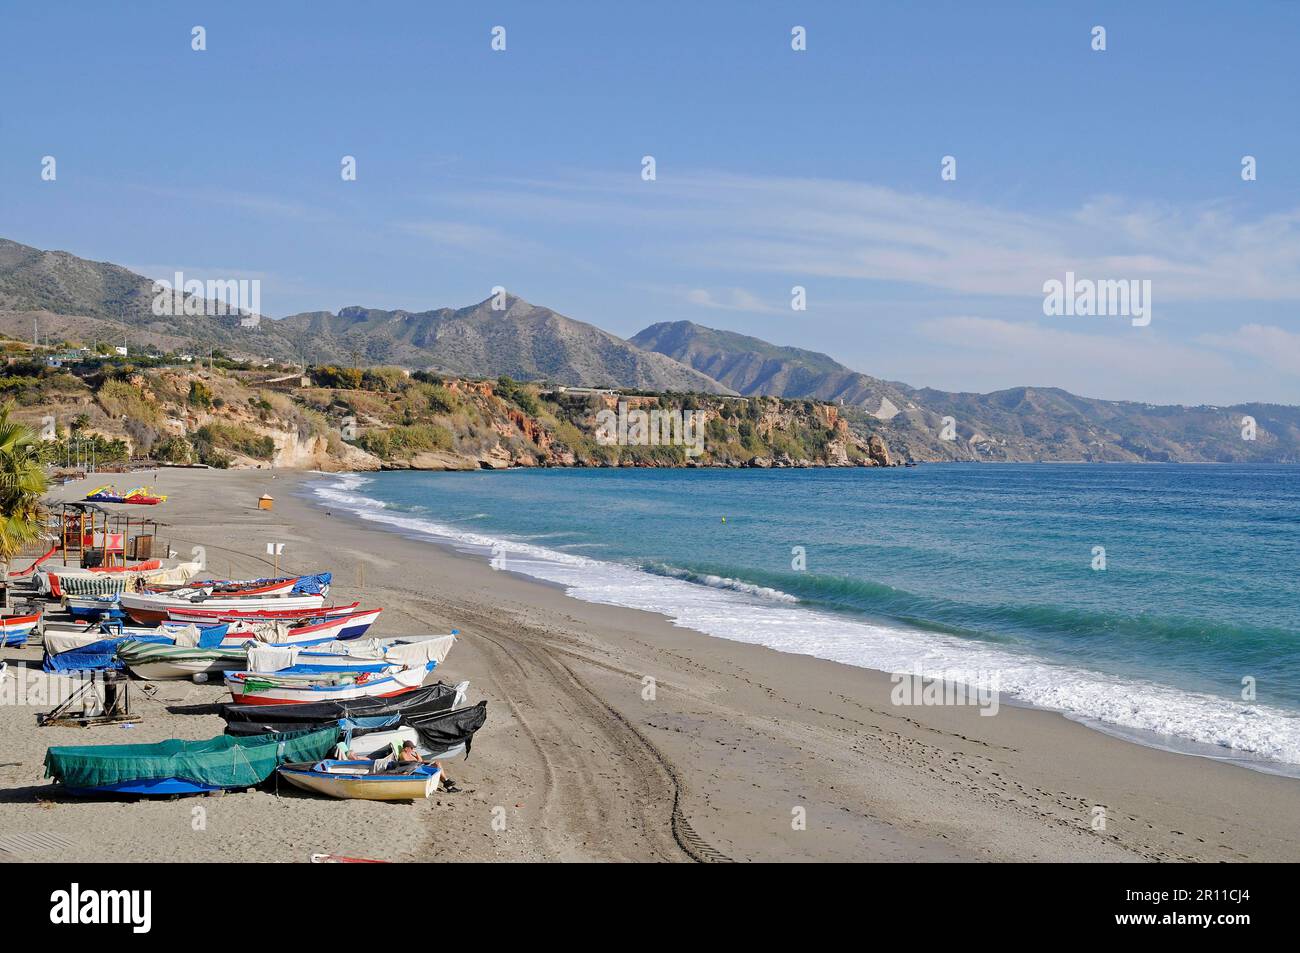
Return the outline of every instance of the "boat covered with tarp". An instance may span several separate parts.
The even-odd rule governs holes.
[[[50,747],[45,757],[45,774],[70,794],[174,795],[247,788],[263,783],[281,764],[314,762],[326,757],[338,742],[341,730],[336,727],[295,732],[240,737],[227,735],[196,741],[174,739],[153,744]]]
[[[356,756],[374,759],[398,756],[405,742],[410,741],[423,759],[442,760],[463,756],[468,757],[474,735],[486,723],[488,701],[484,700],[473,706],[438,712],[402,714],[397,727],[369,729],[366,725],[376,720],[362,715],[339,722],[345,733],[335,752],[335,757]]]
[[[403,714],[437,714],[457,707],[464,699],[469,683],[464,681],[455,686],[438,682],[394,698],[368,697],[282,705],[251,705],[227,703],[221,707],[221,715],[227,721],[227,733],[238,735],[260,734],[275,731],[291,731],[335,725],[341,719],[372,718],[374,728],[397,725]]]
[[[45,653],[42,665],[43,670],[49,673],[118,670],[124,667],[123,663],[118,657],[118,648],[126,642],[146,642],[169,646],[173,644],[172,637],[164,635],[144,636],[111,636],[100,633],[79,633],[47,632],[44,641]]]
[[[247,651],[238,647],[222,647],[218,638],[215,646],[163,644],[129,640],[117,646],[117,656],[136,677],[148,680],[158,680],[188,678],[197,675],[240,670],[247,665]]]

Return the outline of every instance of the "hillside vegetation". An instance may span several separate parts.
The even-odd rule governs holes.
[[[889,451],[878,436],[854,431],[834,406],[807,400],[729,398],[710,394],[633,392],[576,393],[500,378],[494,380],[453,378],[390,367],[355,369],[329,365],[312,367],[303,375],[229,368],[142,367],[119,361],[78,365],[76,374],[30,362],[10,365],[0,387],[14,398],[18,414],[38,424],[53,417],[61,464],[94,445],[100,462],[130,458],[221,467],[307,467],[330,470],[502,468],[516,466],[888,466]],[[602,429],[602,419],[695,413],[697,441],[656,442],[647,433],[617,442],[617,430]],[[688,436],[680,428],[667,436]]]

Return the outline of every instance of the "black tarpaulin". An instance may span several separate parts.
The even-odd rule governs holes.
[[[483,700],[474,706],[428,715],[403,715],[402,724],[415,729],[424,748],[438,753],[464,743],[467,758],[471,747],[473,735],[486,722],[487,701]]]
[[[455,702],[457,688],[439,682],[393,698],[362,698],[329,702],[276,705],[225,704],[221,713],[227,724],[227,733],[235,735],[257,734],[272,731],[296,730],[313,725],[324,725],[336,722],[341,718],[412,714],[418,717],[428,717],[447,712]]]

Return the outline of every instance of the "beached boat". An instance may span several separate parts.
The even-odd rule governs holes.
[[[378,670],[352,672],[301,663],[271,673],[235,672],[226,674],[226,684],[235,703],[269,705],[324,702],[367,697],[388,698],[416,690],[445,657],[456,641],[455,634],[406,643],[387,649],[377,665]]]
[[[197,674],[212,674],[239,670],[247,666],[247,654],[242,648],[205,648],[152,643],[128,640],[117,645],[117,657],[137,677],[147,680],[162,680],[190,678]]]
[[[127,492],[120,501],[127,504],[146,505],[156,505],[166,501],[167,496],[158,496],[150,493],[148,487],[138,487]]]
[[[41,667],[47,672],[92,671],[121,670],[124,666],[117,654],[118,647],[129,641],[141,641],[172,646],[173,640],[167,636],[113,636],[99,632],[89,633],[47,632],[44,639],[45,653]]]
[[[335,751],[335,757],[353,756],[377,759],[398,754],[405,742],[410,741],[419,755],[427,760],[445,760],[469,755],[474,735],[486,723],[487,703],[485,699],[474,706],[433,713],[403,713],[397,727],[366,730],[366,724],[373,720],[364,716],[339,723],[345,733]]]
[[[317,620],[307,619],[296,621],[261,621],[245,619],[226,622],[228,630],[224,640],[227,645],[240,645],[251,641],[286,646],[309,646],[360,639],[377,619],[383,610],[374,609]]]
[[[441,773],[437,765],[414,762],[341,761],[329,759],[313,763],[289,764],[278,768],[278,775],[299,788],[335,798],[389,801],[416,800],[430,797],[437,789]]]
[[[121,593],[120,606],[134,621],[141,623],[159,623],[167,620],[170,609],[190,607],[213,607],[215,603],[245,610],[256,609],[317,609],[324,603],[324,594],[300,595],[216,595],[199,588],[186,588],[167,593]]]
[[[95,620],[118,609],[118,592],[104,595],[70,595],[64,596],[62,602],[65,609],[74,619],[82,619]]]
[[[336,727],[296,733],[238,737],[224,735],[200,741],[170,740],[154,744],[49,747],[45,760],[45,774],[71,794],[176,795],[253,787],[269,778],[280,764],[314,762],[326,756],[338,741],[339,731]]]
[[[0,647],[15,647],[24,646],[32,632],[39,626],[43,614],[39,610],[33,613],[6,615],[0,615]]]
[[[390,699],[367,697],[285,705],[245,705],[228,703],[222,706],[221,715],[227,721],[227,733],[245,735],[323,727],[335,724],[341,719],[364,719],[376,726],[397,725],[404,714],[431,715],[454,709],[462,705],[469,687],[468,680],[453,686],[438,682]]]
[[[326,606],[304,609],[265,609],[255,610],[219,607],[210,608],[188,607],[168,609],[169,620],[174,621],[198,623],[248,621],[282,621],[291,622],[312,619],[325,619],[353,613],[359,611],[360,602],[344,605]]]

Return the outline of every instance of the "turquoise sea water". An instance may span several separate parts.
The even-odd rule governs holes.
[[[889,671],[928,670],[997,683],[1009,695],[1106,725],[1300,765],[1300,467],[959,465],[880,470],[524,470],[459,474],[398,473],[328,479],[315,490],[328,505],[342,506],[407,534],[428,536],[494,555],[499,566],[560,583],[579,598],[653,609],[710,634]],[[1105,549],[1105,570],[1097,569],[1096,546]],[[1242,696],[1251,679],[1257,697]]]

